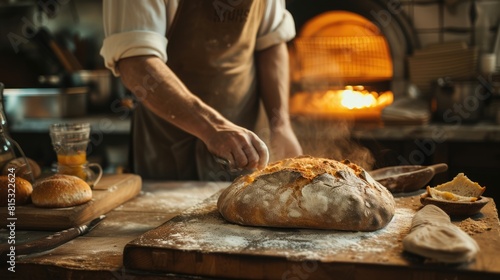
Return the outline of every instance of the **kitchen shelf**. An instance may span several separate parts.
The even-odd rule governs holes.
[[[54,123],[83,122],[90,122],[92,131],[96,131],[108,134],[128,134],[130,131],[130,119],[129,117],[114,115],[108,115],[104,114],[102,115],[94,115],[78,118],[37,118],[23,119],[22,121],[10,122],[10,131],[13,133],[48,133],[50,125]]]
[[[352,137],[358,139],[396,140],[429,139],[439,143],[446,141],[475,142],[500,142],[500,125],[492,122],[481,122],[473,124],[451,125],[450,124],[434,123],[426,125],[402,125],[380,126],[361,125],[353,128],[352,133]]]

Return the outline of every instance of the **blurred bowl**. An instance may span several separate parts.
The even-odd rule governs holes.
[[[482,208],[490,201],[489,198],[481,196],[477,200],[473,202],[455,201],[450,201],[438,199],[433,198],[428,195],[428,193],[424,193],[420,198],[421,203],[424,205],[432,204],[440,208],[444,211],[451,216],[471,216],[479,213]]]
[[[425,186],[433,178],[435,174],[446,171],[448,168],[447,164],[443,163],[428,166],[414,165],[392,166],[374,170],[368,173],[377,181],[388,189],[392,193],[404,193],[417,191]]]

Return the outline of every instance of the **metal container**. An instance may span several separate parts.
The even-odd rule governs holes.
[[[87,99],[88,87],[75,87],[73,88],[28,88],[4,89],[4,104],[6,113],[9,120],[14,122],[22,120],[26,118],[55,118],[78,117],[84,116],[87,111]]]
[[[39,81],[41,84],[53,87],[88,87],[88,107],[89,111],[96,112],[109,111],[110,105],[114,99],[124,96],[125,92],[125,88],[119,78],[113,76],[109,70],[105,69],[106,70],[82,70],[67,74],[44,76],[39,76]]]
[[[89,99],[90,105],[99,107],[108,105],[112,97],[114,90],[113,78],[109,70],[80,70],[69,75],[73,85],[78,86],[84,86],[89,87]]]
[[[485,86],[477,79],[459,79],[453,80],[449,78],[440,78],[434,83],[433,96],[435,103],[435,120],[451,124],[470,123],[476,122],[482,119],[483,115],[485,101],[489,98],[490,94]]]

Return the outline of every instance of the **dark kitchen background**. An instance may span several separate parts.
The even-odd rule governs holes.
[[[286,3],[296,22],[297,37],[289,43],[291,67],[291,110],[294,126],[306,153],[339,159],[348,158],[368,169],[394,165],[427,165],[444,162],[449,165],[448,171],[437,175],[431,183],[438,184],[451,179],[460,172],[488,188],[485,195],[500,198],[500,95],[499,61],[490,61],[499,55],[500,0],[405,0],[360,0],[344,1],[322,0],[290,0]],[[56,160],[48,134],[48,125],[54,122],[71,120],[92,122],[92,132],[89,160],[101,163],[109,173],[126,171],[130,114],[133,106],[129,93],[104,67],[99,51],[103,37],[101,0],[0,0],[0,81],[6,85],[5,103],[12,136],[21,144],[28,156],[48,167]],[[340,106],[332,93],[345,90],[370,97],[372,104],[364,108]]]

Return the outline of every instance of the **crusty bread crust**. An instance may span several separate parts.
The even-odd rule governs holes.
[[[0,175],[0,207],[8,206],[8,202],[9,194],[12,194],[12,189],[16,188],[14,193],[15,197],[15,205],[23,205],[28,203],[32,192],[33,191],[32,184],[28,181],[20,177],[10,177],[7,175]],[[11,181],[14,180],[14,182]]]
[[[395,204],[392,194],[384,187],[373,179],[367,172],[357,165],[347,161],[341,162],[329,159],[304,156],[282,160],[269,165],[265,168],[248,175],[237,178],[229,187],[222,192],[218,200],[218,210],[227,221],[243,225],[275,227],[300,228],[329,229],[355,231],[371,231],[385,227],[393,218],[395,210]]]
[[[92,199],[92,192],[90,186],[83,180],[75,176],[57,174],[35,182],[32,194],[32,201],[35,206],[40,207],[54,208],[61,207],[69,207],[79,205],[87,202]]]
[[[484,192],[486,188],[481,186],[476,182],[471,181],[464,173],[459,173],[454,179],[450,181],[437,186],[433,188],[427,185],[427,192],[432,198],[444,200],[457,201],[464,201],[473,202],[477,200]]]

